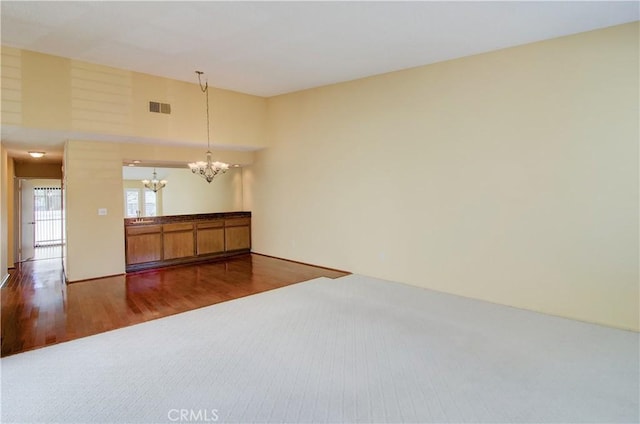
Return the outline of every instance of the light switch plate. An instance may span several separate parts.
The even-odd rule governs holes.
[[[106,216],[107,214],[107,209],[105,208],[99,208],[98,211],[98,215],[101,216]]]

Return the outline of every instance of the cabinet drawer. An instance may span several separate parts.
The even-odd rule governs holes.
[[[200,229],[215,228],[219,228],[224,227],[224,221],[222,220],[218,220],[216,221],[211,221],[199,223],[197,224],[197,228]]]
[[[166,232],[189,231],[193,231],[193,223],[176,223],[172,224],[164,224],[163,226],[163,230],[166,234]]]
[[[225,226],[227,227],[242,226],[246,226],[250,225],[251,219],[252,218],[232,218],[234,219],[229,219],[225,220]]]
[[[127,227],[126,232],[127,235],[136,235],[145,234],[158,233],[162,230],[160,225],[146,225],[144,226],[139,226]]]

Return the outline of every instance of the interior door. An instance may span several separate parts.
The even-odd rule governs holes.
[[[20,240],[19,261],[25,261],[33,259],[35,254],[35,225],[34,202],[34,184],[29,180],[24,179],[19,181],[20,193],[20,228]]]

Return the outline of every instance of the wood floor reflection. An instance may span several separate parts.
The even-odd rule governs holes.
[[[220,262],[175,267],[68,284],[63,283],[61,259],[53,259],[25,262],[12,271],[9,280],[1,290],[1,355],[5,356],[57,343],[91,335],[261,292],[323,276],[333,278],[342,277],[345,273],[254,254],[250,254]]]

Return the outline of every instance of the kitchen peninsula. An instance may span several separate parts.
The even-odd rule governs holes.
[[[126,271],[132,272],[160,267],[190,263],[203,262],[251,252],[251,212],[226,212],[218,213],[165,216],[136,218],[128,218],[124,219],[125,237]]]

